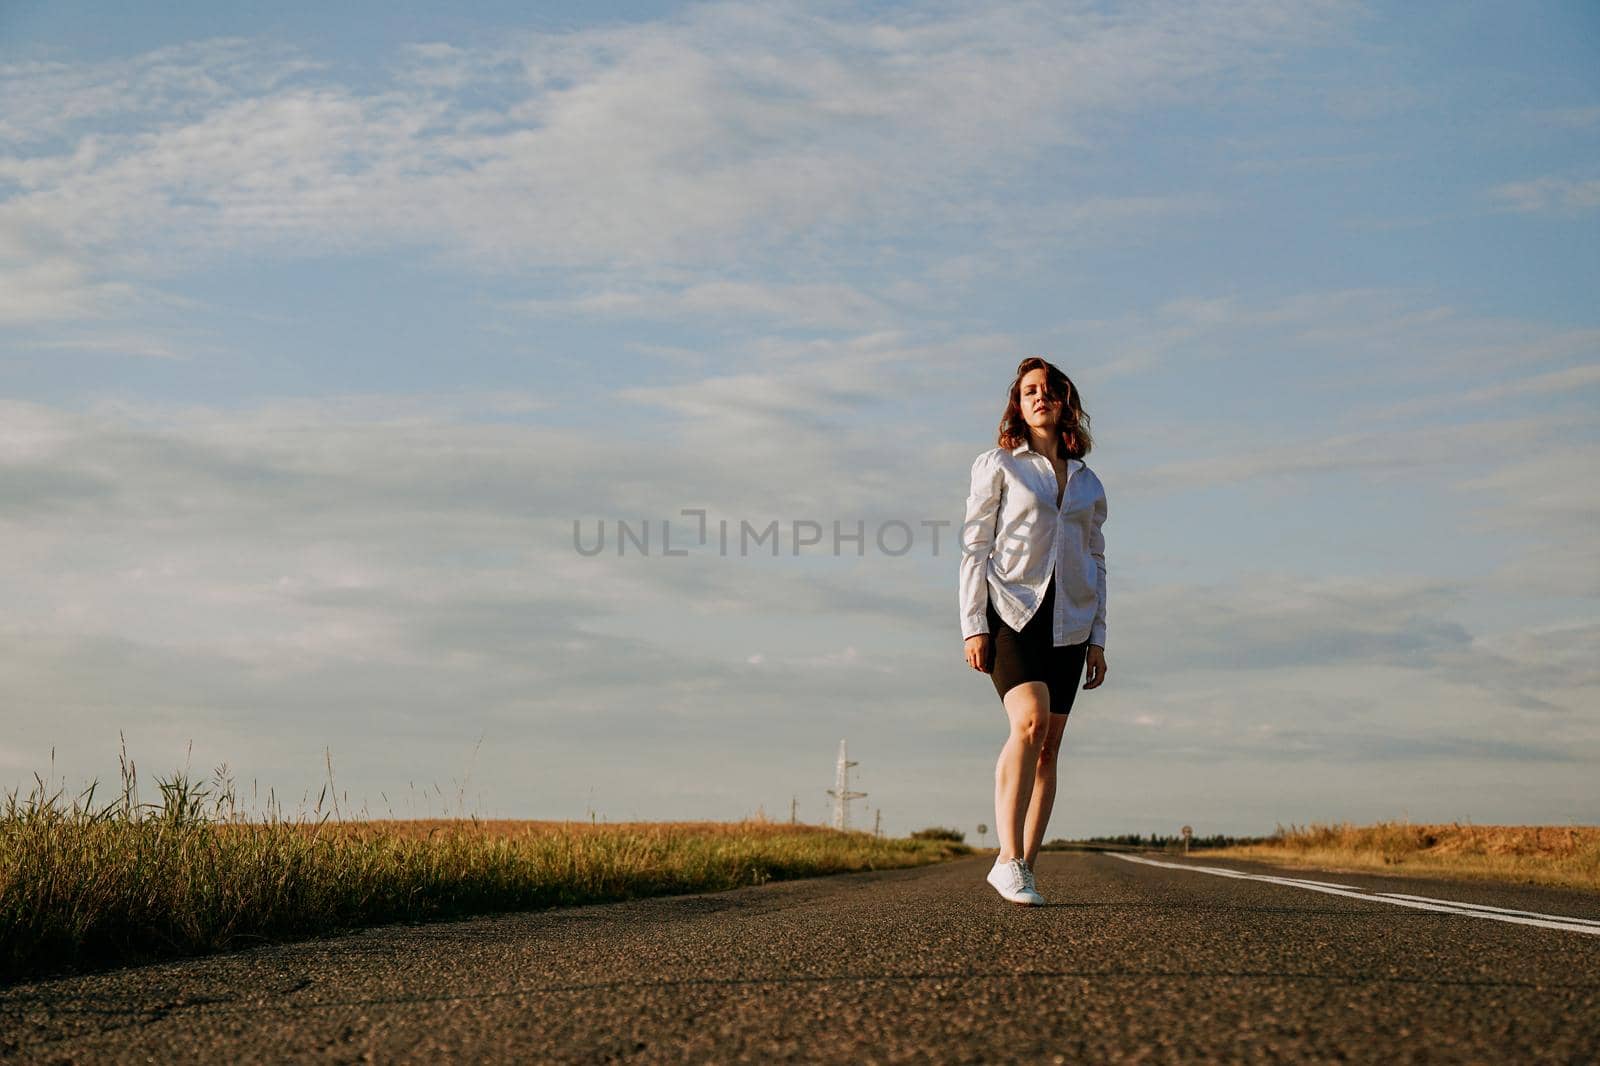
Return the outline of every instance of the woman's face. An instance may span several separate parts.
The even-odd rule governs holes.
[[[1064,397],[1047,397],[1045,391],[1047,387],[1047,370],[1041,367],[1029,371],[1021,380],[1019,390],[1019,401],[1023,418],[1029,426],[1036,430],[1048,432],[1058,424]]]

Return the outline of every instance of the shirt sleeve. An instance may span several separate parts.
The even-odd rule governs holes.
[[[1103,490],[1094,506],[1089,547],[1097,569],[1097,592],[1098,602],[1097,611],[1092,624],[1089,643],[1105,648],[1107,589],[1104,550],[1105,545],[1102,529],[1108,511]]]
[[[989,633],[986,615],[989,599],[987,578],[988,562],[996,540],[1003,485],[1003,473],[993,452],[984,452],[974,461],[971,471],[970,491],[966,501],[964,521],[958,537],[959,559],[959,601],[963,641],[974,635]]]

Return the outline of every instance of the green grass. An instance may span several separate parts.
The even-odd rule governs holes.
[[[220,951],[392,922],[437,920],[496,912],[735,888],[773,880],[928,864],[971,852],[951,841],[881,839],[870,834],[756,820],[731,823],[590,823],[454,821],[334,821],[330,817],[244,821],[226,788],[212,791],[180,774],[158,782],[162,802],[138,805],[131,766],[124,762],[122,796],[96,810],[92,786],[70,803],[39,784],[25,800],[8,793],[0,819],[0,982],[78,968]]]

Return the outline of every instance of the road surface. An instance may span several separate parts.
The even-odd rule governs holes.
[[[1594,1063],[1600,1060],[1600,897],[1575,892],[1274,868],[1235,861],[1047,852],[1037,873],[1046,908],[1006,904],[982,881],[990,860],[973,858],[929,868],[816,878],[727,892],[518,914],[436,925],[385,927],[337,938],[0,988],[0,1059],[23,1062],[413,1061],[594,1062],[1107,1062],[1278,1061]]]

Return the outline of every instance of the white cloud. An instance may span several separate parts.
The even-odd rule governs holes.
[[[1517,553],[1499,566],[1493,576],[1500,587],[1526,594],[1540,594],[1555,597],[1600,597],[1600,542],[1594,534],[1600,527],[1600,489],[1592,473],[1600,462],[1600,448],[1592,442],[1559,440],[1531,455],[1513,457],[1458,484],[1465,500],[1477,503],[1471,509],[1473,526],[1498,533],[1509,531],[1523,535]]]
[[[1205,98],[1273,66],[1279,47],[1310,39],[1342,14],[1343,4],[1173,4],[1101,15],[1009,3],[868,21],[782,3],[701,5],[665,21],[525,37],[485,51],[432,43],[405,51],[391,85],[368,92],[309,76],[314,63],[238,41],[201,42],[102,66],[14,65],[0,72],[8,99],[23,99],[5,127],[19,152],[0,158],[0,175],[15,187],[0,204],[0,227],[28,218],[49,230],[78,264],[92,259],[97,269],[77,285],[162,276],[239,248],[316,255],[395,245],[431,249],[463,266],[514,272],[548,266],[606,271],[675,263],[701,267],[784,248],[809,254],[820,234],[923,232],[938,219],[982,218],[982,188],[1023,167],[1042,149],[1069,143],[1091,152],[1099,122],[1140,107]],[[801,286],[784,295],[692,289],[677,304],[729,307],[816,320],[823,292]],[[1178,198],[1072,199],[1043,211],[1061,226],[1169,210]],[[33,316],[79,309],[60,280],[22,306]],[[842,316],[855,324],[877,310],[857,299]],[[488,86],[503,104],[470,103]]]
[[[1380,411],[1381,417],[1391,418],[1464,408],[1531,397],[1537,398],[1556,394],[1564,396],[1600,384],[1600,364],[1583,364],[1554,370],[1544,370],[1521,374],[1501,382],[1459,392],[1419,397],[1385,406]],[[1594,331],[1595,350],[1600,353],[1600,331]]]
[[[959,661],[952,572],[914,560],[582,559],[569,548],[575,513],[658,513],[709,497],[737,516],[811,497],[822,517],[871,508],[925,509],[950,466],[913,446],[863,470],[855,440],[776,447],[744,465],[708,466],[694,436],[675,430],[645,444],[498,419],[539,406],[538,397],[490,394],[449,398],[373,396],[278,402],[240,409],[102,403],[82,413],[11,401],[0,408],[0,493],[8,548],[0,568],[0,625],[9,648],[0,679],[17,704],[33,708],[10,741],[20,753],[62,747],[58,765],[77,775],[113,756],[116,728],[126,728],[147,766],[163,768],[194,737],[201,766],[224,760],[285,790],[315,783],[328,744],[358,802],[438,771],[441,750],[465,757],[479,731],[492,736],[479,772],[515,812],[559,813],[599,766],[637,766],[604,804],[639,803],[663,816],[716,813],[689,803],[663,758],[690,775],[707,773],[706,735],[741,756],[729,784],[774,804],[847,734],[855,751],[899,751],[908,727],[924,729],[923,757],[947,778],[1002,724],[991,686]],[[1591,625],[1572,620],[1533,632],[1476,633],[1458,618],[1481,581],[1251,572],[1236,580],[1148,587],[1134,564],[1116,570],[1111,687],[1084,695],[1074,748],[1089,756],[1319,762],[1325,774],[1375,760],[1423,768],[1465,758],[1510,774],[1547,772],[1597,751]],[[765,394],[753,380],[728,386],[735,408]]]
[[[283,47],[259,40],[223,38],[174,44],[128,58],[100,62],[32,61],[0,64],[0,93],[8,103],[0,119],[0,143],[19,146],[44,143],[84,134],[73,157],[38,156],[25,165],[42,166],[53,162],[82,167],[108,146],[97,132],[113,119],[147,118],[157,121],[189,120],[222,101],[274,91],[300,74],[316,70],[320,65]],[[5,160],[8,167],[25,163],[16,157]],[[18,173],[0,167],[0,177]]]
[[[1549,366],[1561,362],[1592,363],[1600,351],[1600,330],[1477,313],[1435,300],[1427,291],[1375,289],[1312,290],[1269,301],[1246,302],[1234,296],[1196,295],[1170,300],[1155,309],[1105,320],[1079,319],[1064,327],[1067,345],[1106,354],[1105,361],[1086,370],[1086,380],[1109,382],[1138,379],[1158,370],[1200,381],[1221,371],[1252,376],[1258,393],[1280,402],[1295,377],[1312,378],[1319,387],[1315,396],[1305,395],[1304,409],[1331,411],[1361,422],[1409,417],[1450,406],[1522,395],[1558,395],[1564,386],[1582,386],[1588,379],[1585,369]]]
[[[186,359],[193,356],[193,346],[176,344],[169,338],[116,329],[101,333],[96,333],[75,329],[48,340],[38,340],[22,343],[16,346],[24,349],[106,353],[122,356],[131,356],[164,359]]]
[[[128,282],[97,279],[87,257],[64,248],[59,241],[45,238],[37,227],[0,222],[0,327],[97,320],[129,312],[148,300],[141,287]]]
[[[1477,469],[1483,455],[1493,454],[1502,462],[1529,458],[1565,432],[1588,423],[1585,417],[1538,415],[1512,419],[1500,418],[1455,424],[1421,425],[1400,430],[1375,430],[1316,437],[1301,433],[1290,439],[1228,438],[1214,442],[1194,439],[1184,458],[1130,468],[1118,478],[1119,490],[1136,494],[1159,493],[1273,478],[1291,478],[1312,474],[1362,470],[1379,477],[1405,477],[1427,468],[1441,468],[1463,476]]]
[[[902,311],[884,300],[852,286],[840,283],[782,284],[725,280],[693,283],[677,288],[634,291],[596,291],[568,299],[526,301],[516,306],[521,310],[536,314],[578,314],[607,317],[632,317],[660,319],[710,317],[720,320],[754,319],[782,327],[800,327],[812,330],[861,330],[890,325],[902,319]],[[914,294],[901,287],[896,291],[899,298]]]
[[[1600,178],[1573,178],[1561,176],[1544,176],[1538,178],[1502,184],[1491,190],[1491,195],[1507,210],[1525,213],[1544,213],[1577,214],[1600,207]]]

